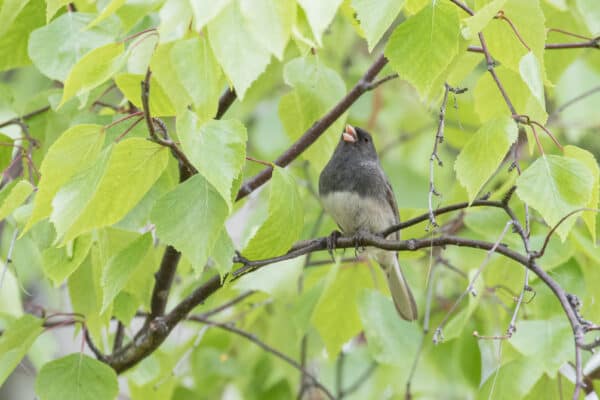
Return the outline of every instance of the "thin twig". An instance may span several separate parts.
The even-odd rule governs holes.
[[[162,138],[156,133],[155,124],[157,123],[157,119],[152,117],[150,111],[149,98],[150,100],[150,81],[152,73],[150,68],[148,68],[144,79],[141,83],[141,96],[144,118],[145,118],[150,138],[154,142],[166,147],[170,148],[176,159],[188,170],[187,174],[192,175],[197,173],[197,170],[187,157],[176,144],[167,137],[165,125],[158,124],[166,137]]]
[[[588,211],[598,213],[600,212],[600,209],[588,208],[580,208],[570,212],[561,218],[552,228],[547,234],[541,247],[539,251],[533,253],[533,258],[541,258],[545,253],[547,247],[549,243],[551,237],[561,224],[565,222],[569,218],[574,215],[581,212]]]
[[[430,226],[434,229],[438,227],[433,211],[433,196],[440,196],[439,192],[436,191],[434,183],[434,161],[437,161],[438,167],[443,165],[438,153],[438,145],[442,143],[444,139],[444,131],[445,115],[448,96],[451,87],[446,83],[444,83],[444,93],[442,102],[440,108],[438,125],[434,141],[433,149],[429,161],[429,187],[428,198],[429,220]]]
[[[513,223],[513,221],[508,221],[505,226],[499,237],[487,253],[485,258],[478,268],[466,289],[461,294],[452,306],[436,329],[433,336],[433,342],[436,344],[443,340],[443,336],[442,331],[453,312],[467,294],[471,293],[475,296],[474,289],[474,284],[485,267],[489,262],[492,256],[500,244],[507,232],[509,228]]]
[[[346,388],[341,390],[337,399],[340,400],[349,395],[353,393],[361,387],[371,376],[377,367],[377,363],[372,362],[361,374],[351,385]]]
[[[343,378],[343,372],[345,357],[343,349],[339,354],[336,362],[335,375],[335,389],[336,399],[343,398],[342,394]]]
[[[560,106],[550,115],[549,119],[555,119],[556,115],[562,112],[569,107],[582,100],[596,93],[600,92],[600,86],[597,86],[580,94],[569,100]]]
[[[89,348],[99,361],[103,361],[104,362],[106,361],[106,357],[100,350],[93,342],[88,330],[85,324],[83,324],[83,330],[85,341],[87,344]]]
[[[198,315],[199,317],[208,318],[225,310],[231,307],[244,300],[248,297],[257,292],[253,290],[247,290],[231,300],[213,309]]]
[[[50,106],[47,106],[40,108],[25,114],[19,117],[12,118],[8,120],[1,123],[0,124],[0,128],[2,128],[11,125],[20,124],[21,121],[26,120],[50,110]]]
[[[122,347],[124,336],[124,332],[125,328],[122,322],[121,321],[117,321],[117,325],[115,333],[115,336],[113,344],[113,352],[117,351]]]
[[[505,14],[503,10],[500,10],[494,18],[500,19],[503,20],[508,23],[513,32],[518,39],[525,48],[529,51],[531,51],[531,49],[520,34],[518,30],[511,20]]]
[[[545,50],[567,50],[572,49],[591,48],[600,49],[600,41],[597,39],[593,39],[591,40],[582,42],[562,43],[549,43],[545,44]],[[484,52],[481,46],[469,46],[467,49],[469,52],[482,53]]]
[[[269,353],[274,355],[296,369],[300,371],[311,380],[313,384],[323,392],[329,399],[334,400],[335,398],[331,393],[314,375],[302,368],[302,366],[296,361],[260,340],[254,335],[228,324],[219,323],[199,316],[191,316],[186,319],[193,321],[199,322],[222,329],[229,332],[234,333],[247,339]]]

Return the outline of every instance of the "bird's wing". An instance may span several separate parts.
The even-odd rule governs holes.
[[[384,175],[385,185],[385,192],[386,200],[390,207],[392,208],[395,220],[394,223],[397,224],[400,222],[399,212],[394,192],[389,182]],[[399,232],[395,232],[392,236],[392,239],[399,240]]]

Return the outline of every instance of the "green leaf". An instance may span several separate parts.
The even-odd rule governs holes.
[[[523,56],[519,64],[519,70],[521,77],[528,87],[535,99],[537,99],[541,108],[545,108],[545,101],[544,88],[542,79],[541,68],[537,59],[532,52],[529,52]]]
[[[50,215],[50,220],[54,225],[57,235],[57,241],[66,234],[69,228],[82,214],[95,194],[95,190],[105,171],[111,154],[112,147],[109,147],[99,154],[88,167],[74,176],[58,190],[52,201],[52,211]]]
[[[42,252],[43,262],[43,269],[44,273],[53,283],[55,287],[59,286],[66,279],[80,266],[88,254],[92,244],[92,240],[91,235],[82,235],[75,239],[70,255],[66,247],[60,248],[49,247]]]
[[[356,301],[360,292],[366,287],[372,287],[372,276],[368,268],[362,264],[352,268],[341,268],[337,274],[335,281],[325,290],[314,310],[311,321],[321,336],[330,359],[335,359],[341,350],[343,344],[358,334],[361,329],[361,322]]]
[[[192,263],[196,271],[201,272],[204,267],[224,225],[225,220],[228,215],[228,206],[219,193],[201,174],[196,174],[159,199],[155,205],[151,214],[151,219],[156,226],[156,233],[160,240],[175,247]]]
[[[415,15],[409,18],[395,29],[391,36],[385,49],[385,54],[389,60],[392,67],[405,79],[414,85],[422,98],[426,98],[432,89],[432,82],[438,79],[458,53],[459,41],[459,20],[456,6],[446,1],[439,1],[432,3]]]
[[[103,295],[102,308],[100,313],[103,313],[127,283],[132,274],[141,263],[152,243],[152,238],[150,233],[141,236],[111,258],[106,266],[103,270],[101,281]]]
[[[114,400],[118,393],[118,383],[115,371],[106,364],[83,354],[78,353],[66,356],[50,362],[44,365],[36,378],[35,387],[36,394],[43,400]]]
[[[352,0],[352,6],[356,13],[361,27],[365,33],[369,51],[371,52],[386,31],[394,21],[404,5],[404,0]]]
[[[51,203],[57,191],[67,183],[73,176],[89,167],[97,158],[102,148],[105,138],[104,129],[101,125],[87,124],[73,126],[60,135],[57,139],[48,149],[40,167],[40,172],[42,176],[34,202],[32,214],[25,228],[24,233],[30,229],[35,223],[49,216],[52,210]]]
[[[586,150],[572,145],[564,146],[564,153],[565,157],[576,159],[583,163],[592,174],[593,184],[591,194],[589,201],[585,206],[586,208],[595,209],[599,209],[600,199],[600,169],[597,161],[593,154]],[[592,242],[596,244],[596,221],[598,213],[593,211],[586,211],[581,214],[582,218],[588,229],[592,238]]]
[[[190,6],[192,9],[194,17],[195,31],[200,32],[205,25],[219,14],[232,0],[190,0]]]
[[[119,8],[125,4],[126,0],[111,0],[104,8],[100,14],[92,21],[91,21],[87,27],[89,29],[94,27],[109,17],[116,12]]]
[[[69,276],[67,284],[69,293],[69,298],[74,312],[82,314],[86,317],[86,322],[89,327],[90,319],[98,319],[101,302],[100,272],[92,263],[94,248],[90,250],[90,256],[86,258],[80,266]]]
[[[292,26],[294,25],[296,17],[296,5],[294,0],[241,0],[240,5],[241,11],[244,17],[247,22],[249,31],[253,33],[255,38],[261,46],[268,50],[281,61],[283,58],[283,54],[291,34]]]
[[[279,116],[288,136],[294,140],[300,138],[302,134],[333,107],[346,92],[345,84],[337,72],[324,66],[320,60],[314,57],[297,58],[287,63],[284,69],[284,78],[287,84],[295,89],[282,97],[279,104]],[[320,136],[316,145],[310,147],[301,155],[310,162],[315,171],[321,171],[328,161],[339,140],[345,121],[345,116],[342,116]]]
[[[491,374],[488,378],[481,386],[476,399],[481,400],[494,398],[503,399],[521,399],[531,391],[535,384],[543,374],[543,365],[534,358],[519,357],[499,367],[499,371]]]
[[[409,367],[413,356],[416,352],[418,344],[421,340],[421,333],[417,325],[400,319],[390,299],[375,290],[364,290],[358,298],[358,309],[367,340],[369,351],[378,363]]]
[[[510,99],[517,112],[528,115],[530,118],[543,124],[547,118],[545,107],[534,95],[518,73],[499,65],[495,69],[499,79],[508,94],[510,92]],[[490,74],[483,74],[477,83],[474,90],[473,95],[476,111],[483,122],[494,117],[503,116],[511,116],[510,111],[496,84]]]
[[[270,61],[271,55],[254,37],[247,27],[237,1],[228,5],[208,25],[208,33],[211,46],[225,73],[232,82],[238,97],[241,100],[252,83],[263,73]]]
[[[22,10],[27,4],[30,0],[4,0],[2,4],[0,4],[0,35],[1,37],[12,24]]]
[[[502,9],[505,16],[510,20],[529,49],[523,45],[507,21],[499,19],[492,21],[484,30],[487,45],[490,52],[499,63],[515,72],[519,72],[519,68],[522,57],[530,51],[535,55],[540,66],[541,75],[544,81],[546,76],[544,68],[543,57],[545,49],[546,35],[545,18],[538,0],[523,1],[519,0],[507,0]]]
[[[516,141],[518,134],[518,129],[516,123],[509,117],[500,117],[486,122],[467,142],[456,159],[454,167],[458,179],[462,186],[466,188],[469,195],[469,202],[473,201],[483,186],[498,168],[500,164],[506,155],[511,145]]]
[[[0,170],[3,171],[9,166],[12,160],[13,154],[13,146],[14,142],[12,138],[1,133],[0,134],[0,142],[7,144],[4,146],[0,146]]]
[[[71,1],[67,0],[46,0],[47,7],[46,10],[46,20],[49,22],[56,13],[60,8],[66,5]]]
[[[521,199],[539,212],[551,228],[563,217],[570,212],[587,205],[591,199],[593,184],[593,175],[585,164],[577,159],[553,155],[543,155],[527,168],[517,180],[517,194]],[[565,240],[575,221],[575,218],[569,218],[561,224],[557,231],[561,238]]]
[[[159,177],[167,166],[169,153],[167,148],[142,138],[130,138],[115,145],[103,175],[96,186],[92,186],[81,188],[92,193],[84,207],[77,210],[81,213],[74,219],[58,218],[57,205],[61,208],[73,207],[69,200],[71,195],[69,185],[65,186],[57,195],[53,203],[54,210],[50,218],[57,227],[57,235],[65,242],[83,233],[93,229],[114,224],[120,220],[138,203]]]
[[[47,25],[33,31],[29,39],[28,50],[29,57],[40,72],[52,79],[64,81],[77,61],[90,51],[98,47],[106,45],[114,41],[118,28],[118,20],[110,19],[101,24],[90,29],[86,29],[87,24],[92,20],[92,15],[75,12],[69,12],[60,16]]]
[[[159,12],[160,24],[158,30],[161,40],[166,42],[181,39],[190,28],[192,20],[192,12],[189,0],[165,0]]]
[[[26,314],[8,325],[0,337],[0,385],[2,385],[27,353],[35,340],[43,331],[42,323],[44,321],[29,314]]]
[[[233,265],[233,257],[235,253],[234,245],[230,236],[225,228],[223,228],[216,241],[210,257],[212,264],[219,273],[222,279],[226,274],[230,272]]]
[[[572,356],[573,338],[572,330],[567,321],[563,318],[558,317],[550,320],[527,320],[519,322],[518,329],[515,334],[510,340],[510,344],[526,357],[533,359],[538,360],[539,364],[549,376],[554,376],[559,368],[570,360]],[[547,350],[552,348],[552,352]]]
[[[149,106],[151,115],[156,117],[173,116],[176,114],[175,109],[160,83],[151,75],[150,84]],[[142,109],[141,94],[141,84],[144,79],[144,75],[124,73],[116,76],[115,81],[116,85],[126,98],[134,104],[137,108]]]
[[[221,79],[222,73],[218,63],[205,37],[196,36],[190,39],[176,42],[171,49],[170,55],[174,70],[176,71],[177,77],[193,102],[195,111],[202,121],[212,118],[216,115],[220,93],[222,89]]]
[[[166,93],[178,115],[186,111],[192,100],[189,95],[187,89],[178,78],[177,72],[171,58],[171,51],[173,47],[177,42],[171,42],[158,45],[153,54],[150,64],[153,73],[151,78],[157,80],[162,89]],[[136,98],[140,98],[139,93]]]
[[[342,0],[330,0],[326,1],[318,0],[298,0],[298,4],[301,6],[305,13],[318,46],[322,46],[322,35],[333,20],[338,8],[342,2]]]
[[[74,66],[69,73],[64,83],[63,95],[59,107],[63,105],[75,95],[81,95],[100,85],[113,76],[124,64],[126,60],[123,41],[109,44],[97,48],[84,55]]]
[[[197,116],[189,111],[178,119],[177,131],[184,151],[196,168],[219,193],[227,203],[231,210],[233,206],[232,199],[232,186],[234,181],[238,177],[245,162],[247,134],[245,126],[236,120],[212,120],[200,125]]]
[[[296,183],[290,172],[276,166],[273,171],[273,175],[270,184],[270,192],[267,218],[252,237],[242,253],[246,257],[250,259],[261,259],[271,257],[285,253],[299,237],[303,227],[303,209]]]
[[[464,19],[464,26],[461,31],[462,35],[465,39],[470,40],[477,36],[478,33],[481,32],[496,15],[499,10],[503,7],[507,0],[494,0],[484,6],[475,13],[475,15]]]
[[[3,34],[0,34],[0,54],[4,55],[0,59],[0,71],[23,66],[30,64],[31,62],[27,53],[27,44],[29,36],[32,31],[45,24],[44,11],[44,2],[41,0],[29,0],[20,12],[13,20],[11,25],[6,28]]]
[[[10,192],[6,193],[2,198],[0,202],[0,220],[3,220],[9,215],[27,199],[33,190],[33,186],[27,180],[23,179],[10,188],[5,188],[4,192],[10,189]]]
[[[576,0],[576,5],[592,36],[593,37],[600,35],[600,10],[596,1],[592,0]]]

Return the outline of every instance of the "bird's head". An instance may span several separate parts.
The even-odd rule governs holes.
[[[338,150],[348,154],[356,155],[356,156],[360,155],[362,159],[377,160],[377,155],[371,135],[361,128],[350,125],[347,125],[342,133],[338,147]]]

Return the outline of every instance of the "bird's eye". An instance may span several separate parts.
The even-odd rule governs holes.
[[[368,143],[369,141],[369,139],[367,138],[365,138],[363,139],[365,143]]]

